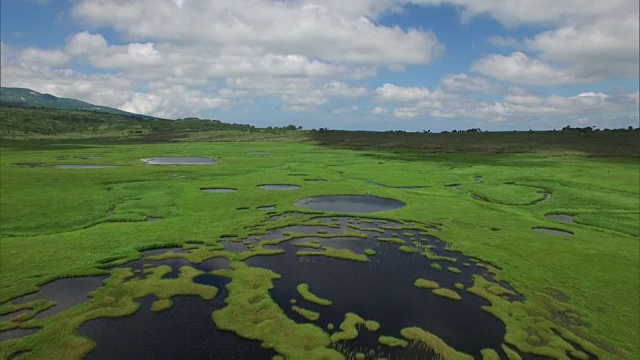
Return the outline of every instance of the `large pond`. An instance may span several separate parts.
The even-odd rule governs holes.
[[[154,158],[149,158],[141,159],[144,163],[155,165],[197,165],[212,164],[216,164],[215,160],[209,158],[199,157],[156,157]]]
[[[456,282],[466,288],[473,285],[472,274],[479,274],[491,279],[486,269],[471,265],[472,261],[459,253],[447,250],[444,242],[427,235],[421,235],[419,230],[380,229],[380,226],[397,226],[402,224],[387,222],[365,222],[344,218],[320,218],[328,226],[292,226],[276,230],[260,239],[278,239],[289,233],[303,233],[317,235],[282,243],[271,248],[285,249],[285,253],[281,255],[250,258],[244,262],[252,266],[268,268],[281,275],[281,280],[275,280],[271,295],[289,317],[303,323],[306,319],[291,309],[290,299],[296,299],[298,305],[321,314],[316,324],[326,329],[329,323],[337,328],[344,319],[345,312],[353,312],[366,319],[378,321],[381,325],[380,330],[374,333],[361,329],[359,338],[340,345],[349,352],[359,349],[374,349],[378,357],[409,359],[430,357],[424,348],[412,347],[397,349],[382,347],[378,344],[378,336],[385,335],[400,337],[401,328],[415,326],[420,327],[442,338],[448,345],[478,357],[481,349],[488,347],[499,350],[506,329],[501,322],[480,307],[490,304],[480,297],[461,291],[462,300],[456,301],[435,295],[430,290],[415,288],[414,281],[419,278],[435,281],[443,288],[456,289]],[[315,255],[299,256],[298,251],[320,251],[299,246],[314,241],[331,248],[348,249],[357,254],[363,254],[366,249],[375,251],[376,255],[370,257],[367,263]],[[401,245],[412,247],[412,238],[423,246],[430,246],[433,253],[451,258],[447,261],[431,261],[419,252],[407,253],[398,250]],[[302,300],[296,291],[296,285],[305,282],[314,293],[333,302],[331,306],[322,306]],[[322,234],[338,235],[343,232],[353,231],[354,227],[372,229],[362,231],[368,238],[345,236],[322,238]],[[450,265],[461,271],[455,273],[446,269]],[[442,269],[432,268],[431,263],[441,263]],[[517,294],[512,300],[523,299]],[[396,239],[391,242],[377,239]]]
[[[403,202],[393,199],[384,198],[371,195],[325,195],[299,199],[294,205],[313,210],[347,213],[368,213],[385,211],[398,209],[406,206]]]

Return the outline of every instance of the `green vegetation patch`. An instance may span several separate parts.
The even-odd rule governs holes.
[[[495,350],[490,348],[486,348],[481,350],[481,355],[483,360],[500,360],[500,356],[499,355]]]
[[[436,289],[440,288],[440,286],[437,282],[421,278],[419,278],[414,281],[414,286],[418,288],[429,289]]]
[[[324,246],[322,251],[298,251],[296,254],[299,256],[323,256],[341,259],[357,261],[361,262],[365,262],[369,261],[368,257],[364,254],[357,254],[352,251],[348,249],[339,249],[331,247]]]
[[[377,254],[377,252],[375,250],[371,249],[366,249],[365,248],[364,253],[369,256],[373,256]]]
[[[371,320],[366,320],[364,323],[365,329],[366,327],[368,331],[374,332],[379,330],[380,326],[380,325],[377,321]]]
[[[457,262],[457,259],[452,257],[443,256],[434,254],[430,251],[430,247],[427,246],[423,246],[423,250],[422,254],[430,260],[433,261],[440,261]]]
[[[325,306],[329,306],[333,303],[329,300],[321,298],[314,294],[309,290],[309,285],[305,283],[301,284],[297,285],[296,289],[297,289],[298,293],[307,301],[320,305]]]
[[[371,320],[366,320],[354,313],[346,313],[344,321],[340,325],[340,331],[334,333],[330,336],[331,342],[335,343],[336,342],[343,341],[352,340],[358,337],[359,333],[358,328],[363,325],[364,325],[367,330],[374,332],[380,328],[380,324],[378,322]]]
[[[245,338],[250,339],[261,340],[264,347],[273,349],[287,358],[328,359],[342,359],[343,355],[334,350],[327,348],[331,342],[328,335],[320,328],[311,324],[298,324],[287,317],[269,295],[269,291],[273,286],[273,281],[281,276],[267,269],[250,267],[242,263],[232,262],[232,270],[216,270],[213,274],[231,277],[231,282],[226,286],[230,294],[225,301],[227,306],[214,312],[212,316],[216,326],[222,330],[232,331]]]
[[[448,271],[449,271],[456,274],[460,274],[461,272],[461,270],[457,268],[452,266],[449,266],[447,267]]]
[[[438,263],[434,262],[430,264],[430,268],[431,267],[435,269],[440,270],[442,269],[442,266]]]
[[[378,340],[378,342],[382,345],[390,347],[401,347],[403,348],[408,346],[408,342],[405,340],[397,338],[390,336],[380,336]]]
[[[403,245],[398,248],[399,250],[405,253],[414,253],[416,252],[415,248],[413,248]]]
[[[437,289],[433,289],[432,291],[435,295],[447,298],[453,300],[460,300],[463,298],[455,291],[450,289],[444,288],[439,288]]]
[[[400,244],[405,244],[405,241],[399,238],[391,237],[393,238],[384,238],[381,237],[377,238],[377,240],[382,242],[386,242]]]
[[[310,310],[297,306],[293,305],[291,308],[293,311],[306,318],[307,320],[312,321],[316,321],[319,319],[320,315],[319,313],[314,311]]]
[[[448,345],[441,339],[437,336],[418,327],[409,327],[401,330],[401,335],[406,339],[412,341],[419,341],[435,352],[438,356],[444,360],[473,360],[473,356],[457,351]]]
[[[505,342],[526,353],[532,353],[553,358],[565,358],[567,353],[575,350],[567,340],[576,343],[599,358],[604,357],[607,351],[617,355],[614,357],[625,358],[626,354],[617,349],[605,340],[588,335],[585,330],[589,325],[580,314],[580,312],[566,303],[559,301],[544,293],[535,293],[534,301],[518,302],[510,302],[501,296],[503,292],[496,289],[497,284],[487,280],[480,276],[474,274],[474,286],[466,290],[471,293],[487,299],[492,305],[484,309],[504,322],[507,329],[505,337]],[[522,321],[536,315],[537,322],[522,324]]]

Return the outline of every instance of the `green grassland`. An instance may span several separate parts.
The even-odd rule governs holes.
[[[118,140],[112,138],[86,139],[51,137],[47,140],[25,139],[2,140],[0,163],[0,305],[57,278],[105,273],[99,266],[113,259],[138,259],[143,249],[183,245],[197,240],[213,246],[224,235],[244,236],[271,214],[255,208],[276,204],[275,214],[302,210],[292,204],[301,197],[330,194],[369,194],[401,200],[408,205],[401,209],[371,215],[379,218],[439,224],[431,234],[449,243],[452,248],[500,268],[499,276],[527,298],[519,314],[526,313],[530,318],[507,320],[508,338],[521,339],[530,319],[549,321],[566,338],[580,337],[595,345],[603,358],[638,358],[640,270],[639,264],[640,178],[636,148],[628,141],[634,133],[609,135],[623,139],[612,148],[629,150],[618,156],[575,134],[549,134],[573,139],[574,145],[527,140],[536,153],[527,153],[519,143],[526,134],[516,134],[501,143],[497,134],[397,134],[386,134],[390,142],[362,139],[359,135],[292,132],[278,135],[231,132],[195,132],[177,142],[156,142],[146,138]],[[304,350],[294,340],[277,338],[280,331],[291,331],[313,340],[316,358],[336,356],[330,349],[321,350],[332,340],[320,328],[300,325],[282,317],[266,291],[277,274],[246,269],[239,261],[228,274],[234,281],[230,293],[237,301],[213,315],[217,325],[251,339],[270,334],[266,341],[282,354],[304,357]],[[244,300],[256,295],[276,319],[266,333],[250,330],[251,319],[242,317],[256,305]],[[202,156],[217,159],[216,165],[148,166],[138,159],[159,156]],[[17,165],[23,163],[120,165],[109,169],[72,169],[34,168]],[[509,307],[495,293],[492,312],[502,319],[509,318]],[[573,232],[572,237],[559,237],[533,232],[533,227],[548,227]],[[573,214],[576,224],[564,224],[544,219],[547,213]],[[296,191],[269,191],[256,188],[267,183],[300,185]],[[579,315],[579,324],[563,322],[556,314],[569,311]],[[443,353],[455,351],[423,334],[404,337],[439,344]],[[239,189],[234,193],[204,193],[200,188],[225,187]],[[470,291],[490,297],[492,289],[479,282]],[[248,295],[235,288],[262,279]],[[402,145],[394,145],[398,135],[409,139]],[[450,151],[438,144],[452,138]],[[129,296],[134,298],[148,293],[138,289]],[[247,155],[251,151],[269,152],[273,155]],[[79,160],[77,156],[100,156],[94,160]],[[146,222],[147,217],[162,217],[162,221]],[[100,296],[84,307],[91,307],[100,302]],[[389,187],[368,185],[366,179]],[[473,144],[473,138],[484,136],[485,140]],[[411,191],[392,187],[420,187]],[[326,182],[304,181],[323,178]],[[545,192],[552,196],[543,202]],[[207,142],[197,140],[228,140]]]

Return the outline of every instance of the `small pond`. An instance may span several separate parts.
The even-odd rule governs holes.
[[[556,229],[555,229],[536,227],[537,228],[533,228],[533,231],[549,235],[566,236],[573,236],[573,233]]]
[[[214,164],[218,163],[214,160],[209,158],[199,157],[156,157],[154,158],[149,158],[141,159],[144,163],[155,165],[195,165]]]
[[[254,155],[270,155],[274,153],[270,152],[261,152],[258,151],[254,152],[248,152],[245,154]]]
[[[570,224],[575,224],[574,220],[572,215],[562,214],[548,214],[544,216],[549,220]]]
[[[393,199],[379,197],[366,194],[368,195],[327,195],[303,198],[296,201],[294,205],[314,210],[348,213],[368,213],[385,211],[398,209],[406,206],[403,202]]]
[[[258,188],[268,190],[296,190],[301,188],[302,187],[297,185],[283,184],[265,184],[263,185],[259,185]]]
[[[238,191],[236,190],[238,189],[228,188],[201,188],[200,190],[205,192],[212,193],[230,193]]]

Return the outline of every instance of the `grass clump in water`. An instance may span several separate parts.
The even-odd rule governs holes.
[[[434,262],[430,264],[430,268],[431,267],[437,270],[441,270],[442,268],[442,266],[438,263]]]
[[[341,323],[340,328],[341,331],[333,333],[330,337],[332,343],[340,341],[352,340],[358,337],[358,326],[364,324],[365,320],[361,317],[354,313],[347,313],[343,322]]]
[[[372,320],[366,320],[354,313],[347,313],[344,320],[340,326],[340,331],[334,333],[330,336],[331,342],[335,343],[340,341],[344,341],[356,339],[359,334],[358,328],[363,325],[364,325],[367,330],[372,331],[377,331],[381,325],[377,322]]]
[[[390,336],[380,336],[378,340],[378,342],[382,345],[384,345],[390,347],[400,347],[404,348],[408,346],[408,342],[405,340],[397,338]]]
[[[456,274],[460,274],[461,272],[461,270],[457,268],[452,266],[449,266],[447,267],[448,271],[449,271]]]
[[[151,306],[151,311],[156,312],[164,311],[165,310],[169,309],[172,305],[172,300],[170,299],[160,299],[155,301],[154,301]]]
[[[465,286],[461,283],[455,283],[454,286],[455,288],[460,290],[464,290]]]
[[[440,288],[440,286],[437,282],[421,278],[419,278],[414,281],[414,286],[418,288],[427,289],[436,289]]]
[[[324,256],[342,259],[346,260],[350,260],[362,262],[366,262],[369,261],[368,257],[363,254],[357,254],[348,249],[339,249],[331,247],[324,246],[322,251],[298,251],[296,254],[299,256]]]
[[[309,288],[309,284],[303,283],[298,285],[297,285],[296,289],[301,296],[307,301],[320,305],[325,306],[329,306],[333,303],[329,300],[321,298],[314,294],[310,292]]]
[[[409,247],[405,245],[399,247],[399,250],[405,253],[414,253],[417,251],[413,248]]]
[[[405,244],[405,241],[399,238],[394,237],[390,238],[384,238],[381,237],[377,238],[377,240],[382,242],[386,242],[400,244]]]
[[[292,310],[302,316],[311,321],[316,321],[319,319],[320,315],[319,313],[311,310],[309,310],[295,305],[291,307]]]
[[[482,359],[485,360],[500,360],[500,357],[498,353],[493,349],[489,348],[486,348],[481,350]]]
[[[438,288],[431,291],[435,294],[435,295],[447,298],[452,300],[456,300],[457,301],[462,299],[462,298],[458,293],[453,290],[445,288]]]
[[[366,255],[373,256],[377,254],[377,252],[375,250],[371,249],[365,249],[364,252]]]
[[[405,339],[413,341],[418,341],[424,344],[438,355],[438,357],[444,360],[473,360],[473,356],[457,351],[448,345],[441,339],[437,336],[422,329],[417,327],[409,327],[401,330],[401,334]]]
[[[368,331],[374,332],[379,330],[380,326],[380,325],[377,321],[371,320],[366,320],[364,324]]]

